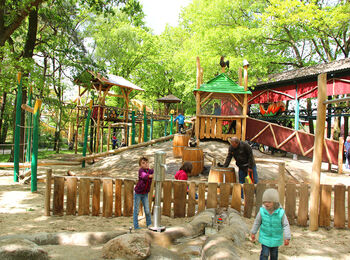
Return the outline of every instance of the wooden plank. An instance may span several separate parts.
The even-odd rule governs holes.
[[[94,179],[93,182],[92,200],[92,216],[99,216],[100,214],[100,201],[101,179]]]
[[[244,200],[244,217],[249,218],[251,218],[252,214],[254,199],[254,192],[255,194],[254,184],[249,184],[245,183],[243,184]]]
[[[132,216],[133,214],[133,204],[134,186],[134,181],[125,179],[124,182],[124,203],[123,216]]]
[[[122,180],[118,179],[116,179],[115,182],[115,216],[116,217],[122,216]]]
[[[200,118],[200,133],[199,135],[201,140],[202,138],[203,140],[205,131],[206,125],[206,119],[204,118]]]
[[[55,215],[62,216],[63,214],[64,194],[64,177],[60,176],[55,176],[54,179],[54,185],[53,204],[53,215]]]
[[[308,206],[309,198],[308,185],[306,184],[301,184],[299,188],[299,198],[298,215],[297,224],[300,226],[307,226],[308,214]]]
[[[198,213],[199,213],[205,210],[206,206],[205,193],[205,183],[199,183],[198,186]]]
[[[236,122],[236,135],[239,139],[242,135],[242,121],[241,119],[237,119]]]
[[[186,205],[187,187],[187,183],[185,182],[180,181],[176,181],[173,183],[174,187],[174,217],[185,217],[186,209]]]
[[[329,227],[331,222],[330,211],[331,213],[331,200],[332,186],[330,185],[320,185],[321,194],[320,197],[320,203],[319,222],[319,226],[322,227]]]
[[[113,180],[111,179],[103,179],[103,209],[102,213],[103,217],[112,217],[113,211]]]
[[[191,217],[195,215],[195,205],[196,203],[195,198],[195,194],[196,186],[195,182],[191,182],[189,186],[188,197],[187,217]]]
[[[232,194],[231,203],[231,207],[239,212],[241,212],[241,184],[239,183],[234,183],[233,185]]]
[[[348,211],[347,209],[348,213],[348,228],[350,228],[350,186],[348,186],[348,191],[347,189],[348,195],[348,209],[347,207]]]
[[[217,208],[217,183],[208,183],[208,187],[207,202],[207,208]]]
[[[68,178],[67,179],[67,192],[66,211],[66,215],[74,215],[76,214],[76,210],[77,192],[77,178],[75,177],[70,177]]]
[[[229,205],[229,199],[231,187],[231,184],[229,183],[221,183],[220,186],[220,207],[222,207],[227,208]]]
[[[206,121],[206,127],[205,134],[205,138],[210,138],[211,121],[210,118],[207,118]]]
[[[215,138],[215,134],[216,122],[216,118],[212,118],[211,121],[211,125],[210,136],[211,138]]]
[[[222,136],[222,124],[223,120],[219,119],[217,120],[216,131],[216,138],[219,138],[219,140]]]
[[[286,202],[285,209],[286,215],[290,224],[292,225],[295,223],[296,201],[296,184],[286,184]]]
[[[169,217],[171,216],[171,211],[172,193],[172,182],[170,181],[164,181],[162,185],[163,185],[163,201],[162,214]]]
[[[255,216],[257,215],[259,211],[261,206],[262,206],[262,198],[263,194],[266,189],[266,184],[262,183],[258,183],[256,186],[256,201]]]
[[[334,188],[334,227],[339,228],[345,228],[345,186],[343,185],[335,185]]]
[[[90,179],[88,178],[81,178],[79,182],[79,198],[78,215],[89,215],[90,213]]]

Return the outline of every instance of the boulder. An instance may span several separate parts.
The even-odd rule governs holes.
[[[102,257],[106,259],[131,259],[135,260],[147,258],[151,254],[150,245],[149,241],[144,233],[131,233],[129,234],[125,234],[117,237],[109,241],[103,246],[102,253]]]
[[[0,259],[5,260],[47,260],[49,259],[48,254],[45,250],[41,248],[34,243],[28,240],[24,239],[4,239],[0,241]]]
[[[149,260],[170,260],[181,259],[186,260],[189,258],[184,258],[172,251],[163,247],[155,245],[152,245],[151,248],[151,255],[146,259]]]

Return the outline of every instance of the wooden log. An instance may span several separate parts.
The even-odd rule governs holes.
[[[174,187],[174,217],[185,217],[186,209],[186,199],[187,183],[185,182],[180,181],[176,181],[173,183]]]
[[[255,216],[257,215],[259,211],[261,206],[262,206],[262,198],[263,194],[266,189],[266,184],[262,183],[258,183],[256,186],[256,203]]]
[[[299,188],[299,198],[298,215],[297,224],[300,226],[307,226],[308,214],[309,194],[308,189],[308,185],[306,184],[301,184]]]
[[[206,206],[205,193],[205,183],[199,183],[198,186],[198,213],[199,213],[205,210]]]
[[[241,212],[241,184],[239,183],[234,183],[233,185],[232,196],[231,203],[231,207],[239,212]]]
[[[67,178],[67,192],[66,211],[66,215],[76,215],[76,211],[77,193],[77,178],[75,177],[69,177],[71,178]]]
[[[212,208],[216,209],[217,207],[217,188],[218,184],[216,183],[208,183],[208,187],[207,202],[207,208]]]
[[[310,208],[310,222],[309,229],[312,231],[316,231],[318,228],[318,218],[320,198],[320,175],[321,171],[322,157],[324,138],[324,128],[326,117],[326,107],[323,103],[327,98],[327,73],[322,74],[318,75],[318,96],[317,111],[316,128],[316,132],[314,140],[314,146],[313,159],[312,174],[311,178],[312,180],[311,185]]]
[[[339,137],[339,142],[338,159],[338,174],[342,174],[343,172],[343,159],[344,143],[344,137]]]
[[[53,204],[53,215],[55,215],[62,216],[63,214],[64,194],[64,177],[59,176],[55,176],[54,179],[54,185]]]
[[[113,183],[112,179],[103,179],[103,216],[106,217],[112,217],[113,211]]]
[[[79,184],[79,198],[78,215],[89,215],[90,213],[90,179],[88,178],[85,179],[81,178]]]
[[[254,184],[249,184],[245,183],[243,184],[244,198],[244,217],[249,218],[251,218],[252,214],[254,199],[254,192],[255,194],[254,188]]]
[[[331,222],[330,211],[331,213],[331,200],[332,186],[330,185],[321,185],[320,207],[319,218],[319,226],[324,227],[329,227]]]
[[[339,228],[345,228],[345,186],[343,185],[335,185],[334,188],[334,227]]]
[[[195,192],[196,186],[195,182],[191,182],[189,185],[188,198],[187,217],[191,217],[195,215],[195,203],[196,205],[195,196]]]
[[[295,222],[296,201],[296,185],[294,184],[287,184],[286,187],[286,202],[285,209],[286,215],[290,224],[293,225]]]
[[[133,203],[134,185],[134,181],[130,180],[124,180],[124,205],[123,216],[132,216],[133,214]]]
[[[114,210],[115,217],[116,217],[122,216],[122,181],[123,180],[117,179],[115,181],[115,212]]]
[[[101,179],[94,179],[93,182],[92,199],[92,216],[99,216],[100,214],[100,199],[101,183]]]
[[[163,201],[162,214],[169,217],[171,216],[171,211],[172,193],[172,181],[164,181],[162,185],[163,185]]]
[[[220,186],[220,204],[219,202],[220,207],[222,207],[227,208],[229,205],[229,199],[231,187],[231,184],[229,183],[221,183]]]
[[[278,163],[279,176],[278,181],[278,189],[280,202],[282,206],[283,207],[284,207],[285,197],[285,164],[284,162],[282,163]]]
[[[45,198],[45,216],[49,216],[52,214],[50,214],[51,190],[51,185],[52,173],[52,169],[48,169],[46,175],[46,181]]]

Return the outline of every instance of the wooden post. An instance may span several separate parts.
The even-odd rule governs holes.
[[[238,70],[238,82],[239,86],[242,86],[242,70],[241,66]]]
[[[200,122],[199,118],[200,114],[200,94],[198,90],[196,93],[196,116],[195,131],[195,135],[199,143],[199,136]],[[197,89],[199,89],[200,88],[201,80],[200,60],[198,56],[196,59],[197,71],[196,82],[197,80]]]
[[[19,72],[17,76],[17,81],[18,79],[17,86],[18,90],[17,90],[16,111],[15,125],[14,144],[14,182],[18,182],[19,171],[20,145],[20,133],[21,115],[22,95],[22,82],[21,73]]]
[[[320,181],[320,176],[322,160],[322,153],[324,141],[324,128],[326,117],[326,105],[322,103],[327,99],[327,74],[323,73],[318,76],[318,103],[317,108],[316,131],[314,147],[313,160],[311,183],[310,210],[310,224],[309,228],[312,232],[318,230],[319,222],[318,224],[319,203]]]
[[[45,198],[45,216],[50,216],[50,210],[51,192],[51,185],[52,173],[52,169],[48,169],[46,175],[47,176],[46,181]]]
[[[111,150],[110,149],[110,145],[111,133],[111,123],[109,123],[108,125],[108,129],[107,144],[107,151]]]
[[[78,101],[78,103],[77,110],[78,108],[77,115],[76,124],[75,139],[75,144],[74,142],[75,150],[75,154],[77,154],[78,146],[78,140],[79,124],[79,114],[80,110],[79,106],[80,102],[80,98]]]
[[[284,208],[285,196],[285,162],[280,162],[278,165],[279,173],[278,185],[278,189],[279,195],[280,203]]]
[[[244,118],[242,120],[242,135],[241,140],[244,141],[246,137],[246,120],[248,105],[247,94],[244,94],[243,109],[243,114]],[[247,91],[248,89],[248,66],[250,65],[246,64],[248,65],[244,65],[244,91]]]
[[[338,174],[342,174],[343,172],[343,158],[344,142],[344,137],[340,137],[339,139],[339,143],[338,158]]]

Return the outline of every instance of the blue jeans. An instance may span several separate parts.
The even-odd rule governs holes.
[[[239,169],[239,173],[238,171],[239,177],[239,183],[245,183],[245,177],[247,176],[247,172],[243,170],[240,167]],[[257,184],[258,182],[258,177],[256,165],[254,166],[253,167],[253,173],[254,183]]]
[[[146,217],[146,225],[148,226],[152,224],[150,210],[149,208],[148,193],[144,194],[138,194],[134,193],[134,204],[133,217],[133,221],[134,229],[138,229],[139,227],[138,222],[138,218],[140,202],[141,201],[143,205]]]
[[[262,248],[260,256],[260,260],[268,260],[268,256],[270,255],[270,260],[277,260],[278,258],[278,247],[268,247],[262,244]]]

